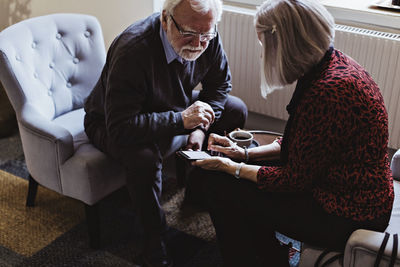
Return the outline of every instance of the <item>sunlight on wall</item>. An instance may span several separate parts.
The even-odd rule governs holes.
[[[30,8],[30,4],[31,0],[1,0],[0,3],[0,30],[1,30],[17,22],[27,18],[29,17],[31,12]]]
[[[92,15],[98,18],[101,24],[105,41],[107,49],[115,37],[128,26],[135,21],[148,16],[153,12],[153,2],[140,0],[115,0],[111,1],[107,0],[55,0],[0,0],[0,30],[10,25],[27,18],[56,13],[80,13]]]

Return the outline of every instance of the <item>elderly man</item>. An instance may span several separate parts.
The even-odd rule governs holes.
[[[228,64],[217,29],[217,24],[222,12],[221,0],[166,0],[161,14],[157,13],[131,25],[114,40],[108,52],[106,63],[98,82],[85,104],[85,127],[87,135],[97,147],[117,160],[125,167],[127,175],[127,186],[133,203],[144,227],[145,239],[143,259],[150,266],[172,266],[172,260],[168,256],[163,239],[166,228],[165,216],[160,204],[162,182],[161,175],[163,159],[183,146],[187,149],[200,150],[208,132],[222,133],[244,125],[247,115],[247,108],[241,100],[228,94],[231,89],[231,78]],[[203,89],[199,92],[193,90],[200,82]]]

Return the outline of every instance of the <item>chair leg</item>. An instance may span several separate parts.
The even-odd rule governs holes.
[[[100,247],[100,223],[98,207],[98,203],[91,205],[85,204],[85,209],[87,225],[88,229],[89,241],[89,246],[93,249],[99,249]]]
[[[30,174],[29,173],[29,178],[28,193],[26,202],[26,206],[28,207],[32,207],[35,205],[34,201],[35,203],[36,193],[37,195],[38,184]]]

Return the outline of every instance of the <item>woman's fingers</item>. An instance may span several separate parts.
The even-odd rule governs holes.
[[[210,136],[208,142],[208,147],[209,151],[211,149],[210,146],[213,145],[218,145],[226,147],[232,146],[233,142],[232,142],[226,137],[215,134],[210,134]]]

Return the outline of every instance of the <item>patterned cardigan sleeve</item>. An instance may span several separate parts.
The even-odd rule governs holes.
[[[341,112],[345,115],[349,113],[341,111],[336,102],[325,95],[321,95],[319,88],[325,88],[325,83],[322,82],[318,84],[313,84],[318,88],[312,88],[307,95],[304,95],[303,101],[297,108],[294,126],[285,138],[289,138],[288,148],[289,152],[288,162],[283,166],[264,166],[259,169],[257,176],[258,187],[263,190],[268,191],[282,192],[309,191],[313,183],[313,180],[325,174],[332,159],[336,147],[339,145],[337,135],[335,131],[338,127],[338,121],[335,114]],[[282,139],[277,142],[282,143]]]

